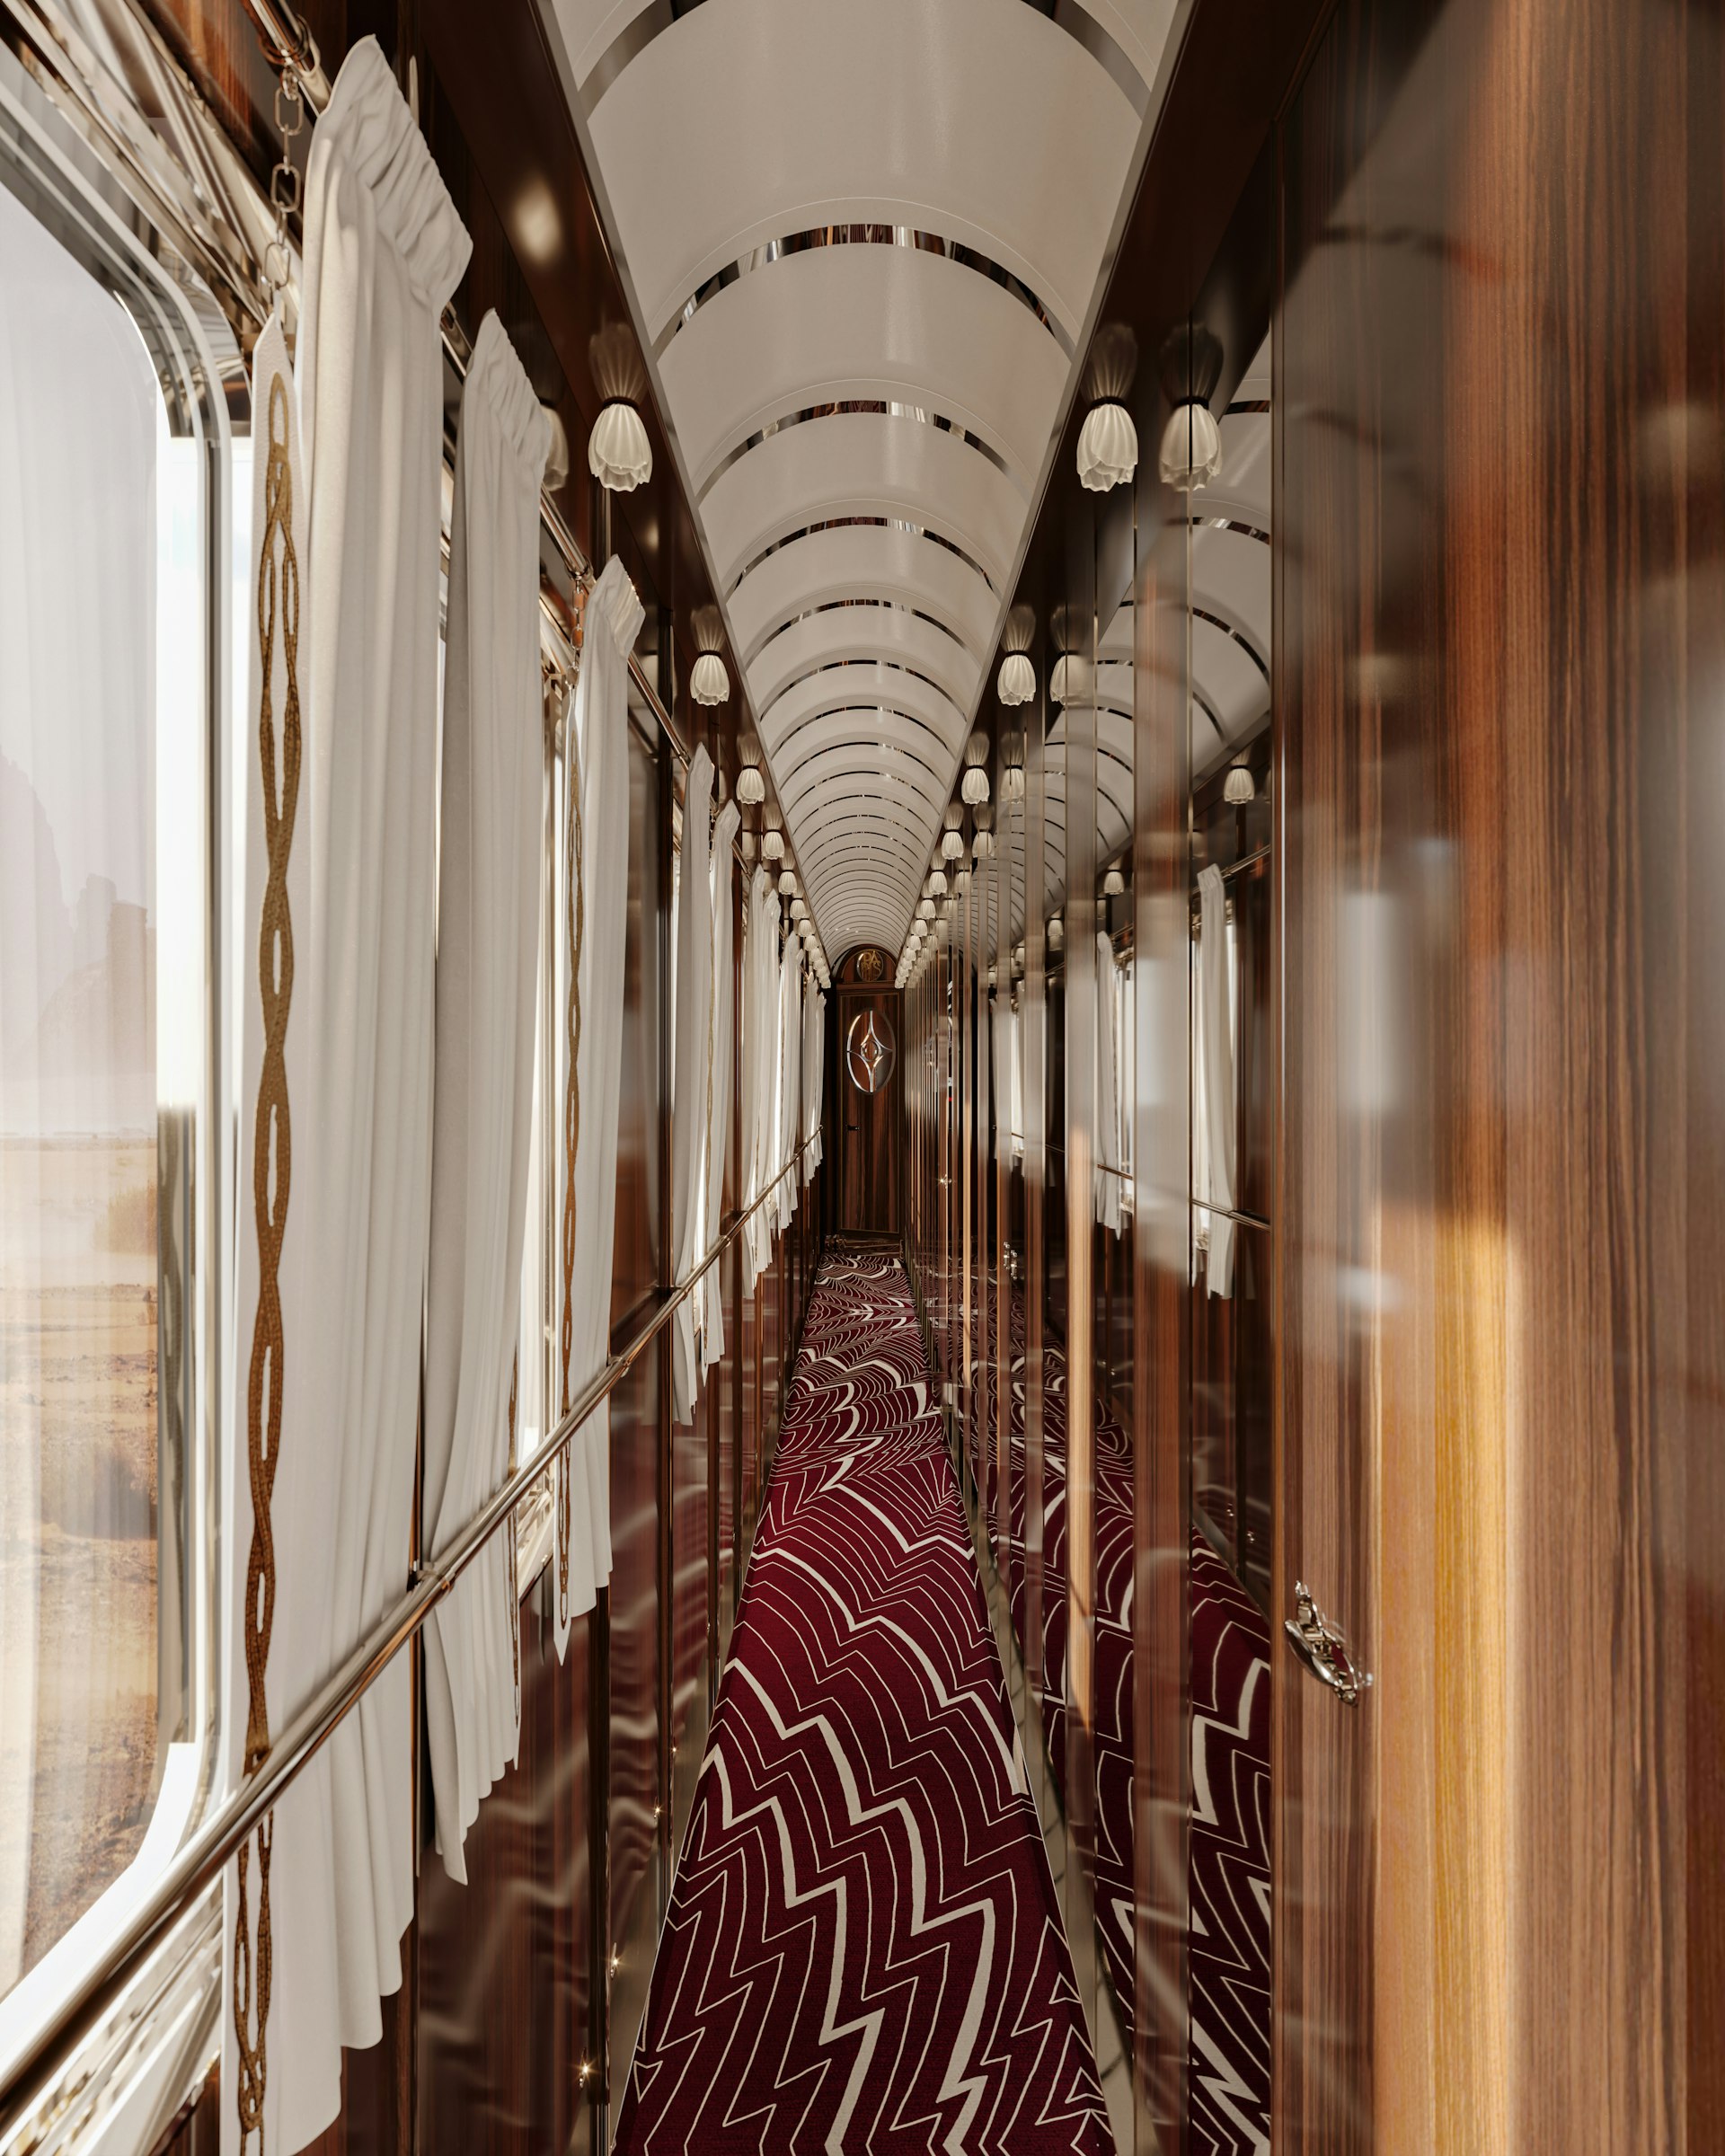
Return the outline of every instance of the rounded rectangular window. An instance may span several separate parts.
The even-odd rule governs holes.
[[[0,124],[0,2054],[99,1944],[97,1908],[167,1860],[191,1819],[208,1740],[209,1465],[199,1435],[204,1231],[210,900],[207,768],[210,737],[211,451],[197,375],[176,341],[172,304],[48,155]]]

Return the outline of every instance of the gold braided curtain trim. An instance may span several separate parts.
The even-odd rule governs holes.
[[[284,1048],[295,974],[288,879],[301,768],[301,727],[297,672],[300,584],[292,533],[293,490],[288,437],[288,384],[279,374],[270,383],[265,526],[257,586],[261,672],[258,740],[268,870],[260,919],[258,972],[264,1038],[254,1137],[252,1190],[260,1281],[246,1395],[248,1462],[253,1515],[243,1618],[249,1696],[243,1772],[255,1774],[271,1746],[265,1683],[277,1590],[271,1509],[281,1430],[283,1334],[279,1269],[291,1188],[291,1131]],[[270,1879],[274,1812],[257,1829],[260,1899],[254,1947],[249,1918],[250,1841],[239,1849],[233,2005],[238,2059],[236,2102],[243,2152],[255,2132],[262,2156],[271,1960]],[[279,638],[286,685],[279,762],[272,695]]]
[[[579,976],[584,932],[584,837],[582,825],[579,747],[571,711],[565,740],[566,803],[565,826],[565,932],[570,952],[566,1031],[567,1068],[564,1103],[565,1180],[562,1220],[562,1300],[561,1338],[562,1412],[567,1414],[571,1402],[570,1376],[572,1339],[572,1298],[576,1229],[576,1170],[580,1123],[579,1059],[582,1023]],[[570,1620],[569,1585],[571,1535],[571,1496],[569,1447],[565,1445],[558,1455],[556,1524],[560,1626],[566,1629]]]

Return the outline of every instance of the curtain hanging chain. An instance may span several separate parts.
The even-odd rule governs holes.
[[[293,145],[304,128],[305,104],[297,66],[290,59],[281,69],[274,97],[274,118],[282,143],[281,157],[271,172],[269,194],[275,215],[275,236],[266,252],[265,272],[272,305],[279,306],[281,294],[291,282],[288,220],[301,209],[301,175],[293,162]]]

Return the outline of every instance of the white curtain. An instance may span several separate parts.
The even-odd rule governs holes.
[[[1014,1037],[1013,1016],[1008,994],[997,993],[993,1010],[993,1093],[997,1163],[1009,1170],[1013,1163],[1013,1074],[1014,1067]]]
[[[579,953],[574,981],[580,1033],[575,1071],[579,1133],[573,1180],[573,1266],[561,1290],[571,1348],[560,1381],[562,1410],[601,1372],[609,1350],[627,914],[629,814],[627,661],[645,613],[619,559],[607,563],[588,603],[582,660],[570,723],[570,782],[579,790],[579,847],[581,868]],[[554,1636],[560,1659],[566,1652],[571,1620],[590,1608],[610,1572],[608,1402],[602,1402],[567,1446],[559,1475],[551,1569]]]
[[[675,1281],[685,1282],[703,1255],[704,1166],[714,1060],[710,858],[711,806],[714,773],[711,756],[704,746],[697,747],[688,770],[682,831],[680,898],[677,925],[675,1054],[672,1105],[672,1241]],[[678,1425],[692,1422],[700,1372],[696,1338],[697,1297],[690,1294],[672,1315],[672,1417]]]
[[[779,1086],[782,991],[778,949],[780,902],[765,870],[756,870],[748,959],[750,995],[745,1016],[745,1040],[752,1107],[751,1170],[747,1201],[752,1204],[767,1190],[775,1171],[776,1113]],[[745,1293],[749,1294],[769,1261],[774,1233],[773,1205],[764,1204],[752,1215],[746,1240]]]
[[[550,424],[495,314],[485,315],[462,398],[456,453],[447,617],[439,848],[431,1228],[426,1315],[422,1514],[429,1552],[439,1556],[509,1473],[531,1124],[544,758],[537,623],[539,496]],[[519,1646],[513,1542],[500,1533],[434,1613],[426,1636],[425,1697],[438,1842],[449,1875],[464,1882],[462,1842],[482,1799],[518,1752]]]
[[[780,967],[778,1102],[775,1125],[776,1146],[771,1171],[781,1178],[776,1186],[774,1204],[765,1209],[774,1216],[778,1233],[787,1225],[796,1208],[797,1185],[794,1176],[782,1174],[797,1152],[800,1108],[801,944],[794,935],[787,939]]]
[[[801,1180],[806,1185],[811,1179],[821,1159],[821,1104],[822,1100],[825,996],[817,991],[805,1001],[803,1019],[803,1055],[801,1082],[803,1137],[810,1147],[805,1155]]]
[[[703,1253],[711,1249],[721,1229],[726,1156],[731,1123],[735,1043],[735,1000],[732,888],[733,844],[740,813],[733,800],[721,810],[712,830],[710,890],[712,921],[712,1088],[703,1170],[704,1192],[700,1245]],[[703,1368],[718,1364],[724,1353],[723,1265],[713,1265],[704,1276],[701,1295]]]
[[[1096,939],[1097,1047],[1095,1207],[1097,1222],[1117,1235],[1120,1231],[1122,1215],[1121,1169],[1116,1036],[1116,1006],[1117,968],[1111,943],[1106,932],[1099,930]]]
[[[305,515],[297,540],[297,674],[303,739],[287,891],[296,899],[285,1080],[292,1155],[257,1109],[264,1021],[256,974],[247,976],[241,1161],[254,1169],[247,1200],[267,1184],[273,1135],[276,1206],[284,1216],[279,1339],[264,1367],[272,1314],[257,1285],[262,1203],[242,1205],[236,1429],[248,1434],[248,1376],[260,1371],[282,1415],[270,1514],[276,1596],[265,1689],[273,1734],[402,1594],[408,1574],[430,1179],[442,402],[441,310],[464,269],[470,243],[379,49],[367,39],[350,51],[311,144],[297,368]],[[399,1942],[412,1909],[411,1727],[407,1657],[397,1657],[308,1767],[277,1813],[270,1856],[271,1978],[260,2136],[276,2156],[292,2156],[337,2116],[342,2049],[378,2041],[380,1997],[401,1983]],[[257,369],[254,540],[262,553],[274,471],[267,445],[283,420],[279,345],[271,344]],[[246,835],[248,923],[278,919],[265,906],[264,780],[252,771]],[[225,2147],[241,2146],[239,2047],[229,2008],[223,2075]],[[247,1476],[234,1476],[235,1603],[243,1606],[252,1521]],[[255,1984],[262,1850],[252,1846],[245,1913]],[[246,1654],[235,1642],[232,1711],[245,1727]],[[279,640],[270,655],[278,725],[288,726]],[[238,1885],[230,1871],[226,1953],[232,1958]]]
[[[1199,872],[1200,921],[1196,976],[1194,1109],[1197,1129],[1194,1151],[1194,1195],[1214,1210],[1199,1214],[1200,1237],[1208,1244],[1207,1281],[1210,1294],[1231,1296],[1235,1223],[1226,1215],[1234,1207],[1235,1124],[1231,1003],[1224,877],[1220,869],[1211,864]]]

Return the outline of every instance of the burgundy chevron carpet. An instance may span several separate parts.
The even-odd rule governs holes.
[[[943,1447],[905,1277],[896,1259],[829,1259],[816,1285],[753,1560],[676,1878],[615,2146],[635,2156],[849,2152],[873,2156],[1034,2152],[1102,2156],[1111,2146],[1093,2060],[951,1469]]]

